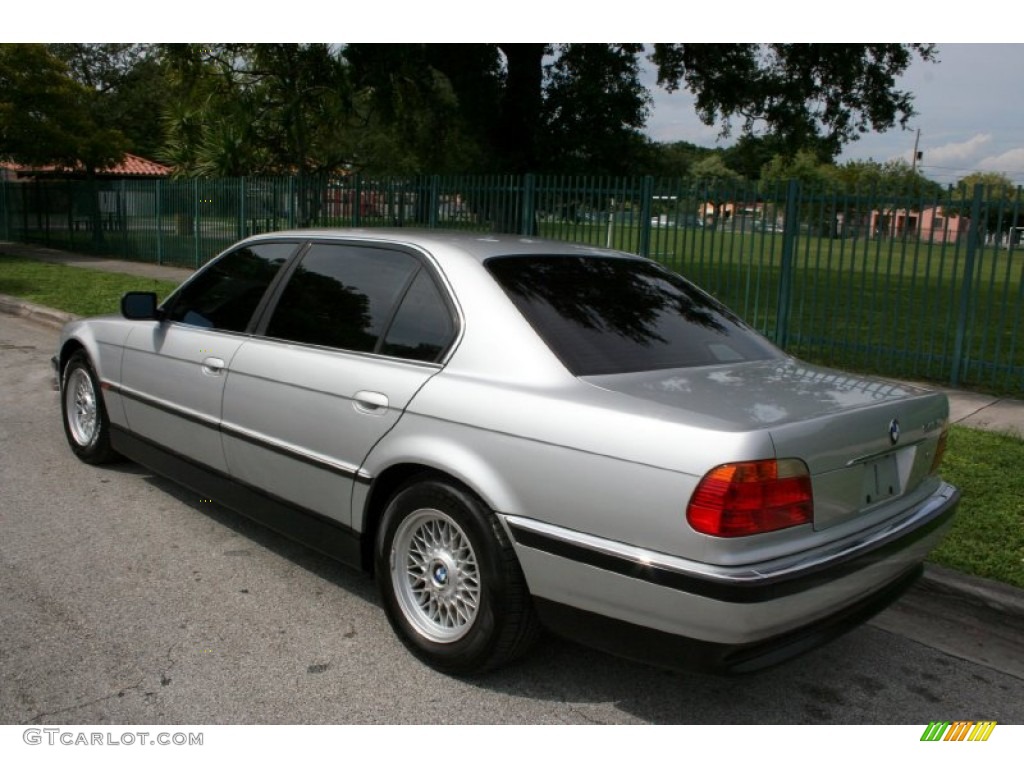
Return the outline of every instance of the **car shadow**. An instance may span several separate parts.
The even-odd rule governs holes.
[[[347,591],[356,597],[379,606],[379,601],[374,583],[370,576],[314,550],[309,547],[252,520],[240,513],[215,503],[203,503],[194,492],[133,462],[127,462],[122,464],[108,465],[118,471],[138,475],[143,481],[165,493],[214,522],[251,541],[256,545]]]

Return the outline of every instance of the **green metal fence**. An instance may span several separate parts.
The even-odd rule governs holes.
[[[841,367],[1018,393],[1024,392],[1024,291],[1021,235],[1024,231],[1024,197],[977,186],[966,199],[951,191],[928,198],[807,188],[795,182],[780,185],[714,184],[683,179],[528,176],[435,176],[391,178],[352,175],[338,178],[272,178],[111,181],[37,180],[0,183],[0,238],[119,258],[196,267],[245,235],[303,226],[399,226],[514,232],[618,249],[649,256],[686,275],[730,306],[750,324],[799,357]]]

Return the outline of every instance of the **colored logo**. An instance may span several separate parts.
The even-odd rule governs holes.
[[[932,721],[927,726],[920,740],[925,741],[987,741],[998,722],[995,721],[957,721],[953,722],[945,721],[940,722]]]
[[[898,419],[894,419],[890,422],[889,429],[889,438],[892,445],[895,445],[899,441],[900,435],[900,427]]]

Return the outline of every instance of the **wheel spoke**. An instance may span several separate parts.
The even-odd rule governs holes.
[[[464,636],[472,627],[478,613],[481,587],[475,552],[463,530],[448,514],[435,509],[420,509],[406,517],[396,531],[393,543],[396,567],[392,574],[392,583],[403,613],[417,631],[434,642],[453,642]]]
[[[86,371],[81,368],[75,368],[69,377],[67,386],[66,405],[68,427],[72,437],[77,444],[84,447],[88,445],[94,439],[98,423],[98,414],[96,396],[91,379]]]

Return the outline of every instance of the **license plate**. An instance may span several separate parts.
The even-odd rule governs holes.
[[[865,506],[871,506],[899,494],[900,490],[898,469],[895,455],[890,455],[866,464],[864,470],[863,488],[862,499]]]

